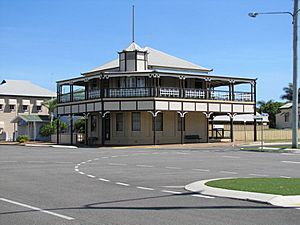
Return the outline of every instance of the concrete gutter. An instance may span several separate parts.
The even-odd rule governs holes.
[[[76,146],[72,146],[62,145],[46,144],[26,144],[23,146],[30,147],[47,147],[60,148],[64,148],[75,149],[79,148]]]
[[[216,180],[225,179],[232,179],[232,177],[230,178],[224,178],[204,180],[194,182],[185,186],[185,189],[191,192],[197,192],[206,195],[230,198],[242,200],[247,200],[265,203],[271,204],[276,206],[287,207],[300,207],[300,195],[294,196],[287,196],[268,194],[251,192],[231,190],[225,189],[220,188],[210,187],[206,185],[207,182]]]

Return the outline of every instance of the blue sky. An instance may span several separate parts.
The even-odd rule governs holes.
[[[149,46],[209,68],[213,68],[216,74],[258,78],[258,100],[279,99],[283,93],[282,88],[292,81],[292,25],[290,16],[260,16],[254,19],[247,16],[248,12],[255,11],[291,11],[293,6],[293,0],[153,0],[133,0],[136,8],[136,42],[142,46]],[[132,0],[0,0],[0,79],[25,79],[55,91],[55,81],[76,76],[83,72],[116,58],[118,51],[128,46],[131,41],[131,10]]]

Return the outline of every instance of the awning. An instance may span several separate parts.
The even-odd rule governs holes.
[[[4,99],[0,99],[0,104],[3,104],[1,105],[5,104],[5,100]]]
[[[17,123],[22,120],[26,122],[36,122],[45,123],[50,122],[49,116],[47,115],[20,115],[16,117],[10,122],[13,123]]]
[[[9,105],[17,105],[17,99],[9,99]]]
[[[36,106],[41,106],[44,101],[42,100],[36,100]]]
[[[23,99],[22,101],[22,105],[26,105],[24,106],[28,105],[26,106],[30,105],[30,100],[27,100]]]
[[[4,121],[0,121],[0,129],[4,129]]]

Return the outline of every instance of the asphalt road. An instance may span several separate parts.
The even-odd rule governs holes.
[[[148,225],[159,224],[186,225],[193,224],[218,225],[222,224],[243,225],[277,225],[298,225],[300,220],[300,210],[296,209],[276,207],[265,204],[230,199],[205,196],[185,191],[183,187],[187,184],[197,180],[224,177],[300,177],[300,154],[288,154],[243,152],[230,149],[211,149],[203,150],[191,149],[111,148],[82,148],[76,149],[28,147],[0,145],[0,225],[42,225],[46,224],[55,225],[61,224],[104,225],[126,224],[131,225]]]

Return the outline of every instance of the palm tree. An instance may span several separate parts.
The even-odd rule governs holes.
[[[43,104],[47,109],[48,107],[48,109],[50,116],[50,121],[52,125],[53,120],[57,105],[57,100],[58,99],[54,98],[48,101],[43,103]]]
[[[288,87],[284,87],[283,90],[285,93],[286,94],[281,95],[281,99],[285,100],[292,101],[293,93],[293,85],[294,84],[290,83],[289,82]]]

